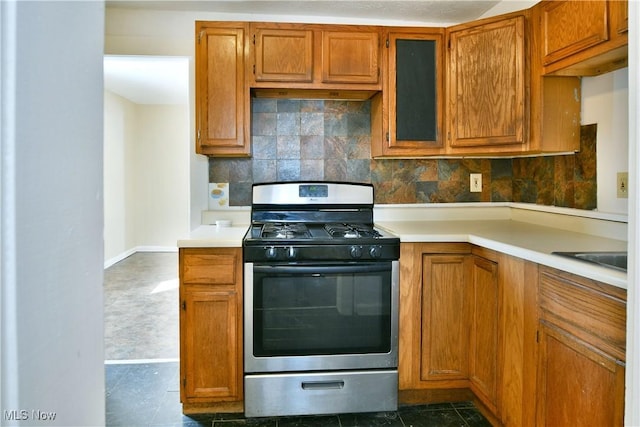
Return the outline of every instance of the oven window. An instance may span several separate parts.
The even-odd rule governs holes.
[[[254,269],[254,308],[253,342],[255,356],[287,356],[343,354],[386,353],[390,351],[391,333],[391,263],[377,263],[355,268],[341,266],[309,268],[300,268],[298,273],[295,267],[270,268],[265,272],[260,269]]]

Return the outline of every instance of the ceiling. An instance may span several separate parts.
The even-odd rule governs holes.
[[[121,96],[136,104],[150,105],[173,104],[189,104],[189,59],[185,57],[131,56],[118,56],[106,55],[104,59],[104,85],[105,89]]]
[[[334,1],[312,0],[285,1],[279,0],[232,0],[228,1],[182,0],[106,0],[107,8],[143,9],[147,10],[203,12],[247,16],[260,20],[260,16],[284,16],[299,17],[291,22],[300,22],[300,17],[321,17],[343,22],[370,22],[380,24],[387,20],[392,26],[402,22],[434,26],[448,26],[477,19],[481,17],[525,9],[538,1],[531,0],[485,0],[481,1],[461,0],[378,0],[363,1],[351,0]],[[105,88],[138,104],[187,104],[189,93],[189,59],[172,57],[126,56],[105,56]]]
[[[188,0],[178,1],[166,0],[162,1],[148,0],[106,0],[107,7],[164,10],[211,12],[233,14],[305,16],[378,20],[396,20],[400,21],[447,24],[465,22],[479,17],[499,3],[508,2],[519,3],[515,0],[483,0],[479,1],[463,0],[377,0],[367,1],[349,0],[335,1],[313,0],[284,1],[280,0],[262,0],[246,1],[242,0],[220,1],[197,1]]]

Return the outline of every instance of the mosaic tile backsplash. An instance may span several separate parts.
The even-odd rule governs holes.
[[[373,183],[375,190],[375,202],[390,204],[472,202],[496,202],[511,201],[591,210],[596,208],[596,125],[581,126],[581,152],[568,155],[495,159],[371,159],[370,146],[370,102],[348,101],[252,99],[252,158],[209,158],[209,183],[229,182],[229,206],[247,206],[251,204],[251,187],[253,183],[281,181],[312,180],[343,181]],[[469,173],[482,173],[483,191],[475,194],[469,191]]]

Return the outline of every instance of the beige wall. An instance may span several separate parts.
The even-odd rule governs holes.
[[[588,124],[597,123],[597,160],[598,210],[605,212],[628,214],[628,199],[617,198],[616,187],[617,172],[628,172],[629,109],[628,104],[628,67],[614,72],[595,77],[586,77],[582,79],[582,124]]]
[[[127,185],[128,173],[132,159],[131,149],[135,136],[134,128],[135,118],[135,106],[132,102],[109,91],[105,91],[104,129],[104,236],[105,260],[110,260],[135,247],[135,240],[133,234],[133,216],[131,212],[133,193],[133,185]]]
[[[187,235],[189,231],[189,179],[190,175],[189,160],[190,145],[189,130],[189,113],[187,105],[145,105],[135,104],[109,91],[105,91],[104,185],[105,189],[105,265],[110,265],[137,250],[174,250],[178,239]]]

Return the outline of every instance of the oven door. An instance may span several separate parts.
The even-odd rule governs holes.
[[[245,372],[252,373],[352,369],[397,368],[398,347],[398,261],[326,265],[322,264],[269,265],[245,263]]]

